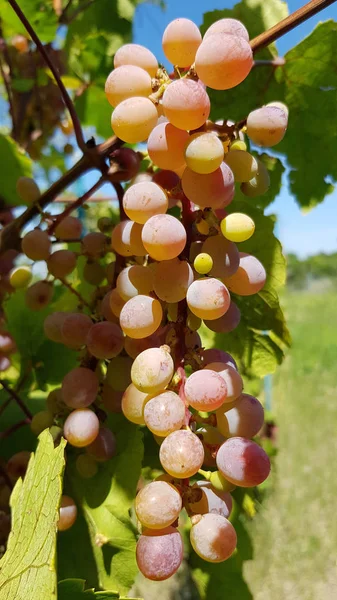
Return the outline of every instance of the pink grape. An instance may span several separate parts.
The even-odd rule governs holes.
[[[212,370],[212,365],[203,370],[194,372],[188,377],[184,387],[185,396],[190,405],[197,410],[206,412],[215,410],[221,406],[226,401],[227,395],[227,386],[223,378],[218,374]]]
[[[218,469],[229,481],[238,486],[247,487],[253,487],[259,485],[268,477],[270,470],[270,461],[268,455],[259,445],[252,441],[241,437],[233,437],[225,441],[218,451],[216,459]]]
[[[191,544],[196,553],[204,560],[208,562],[217,563],[224,561],[230,557],[236,548],[237,538],[235,530],[233,526],[226,518],[221,515],[212,513],[202,515],[198,515],[192,518],[192,527],[190,533]]]
[[[136,497],[135,504],[135,509],[138,519],[144,527],[155,530],[162,529],[169,526],[177,519],[182,508],[182,499],[177,489],[172,485],[164,481],[153,481],[140,490]]]
[[[150,348],[140,353],[135,359],[131,369],[131,378],[134,385],[141,391],[150,394],[155,394],[164,390],[170,382],[174,372],[174,363],[166,345],[159,348]]]
[[[170,83],[166,89],[163,96],[162,102],[164,113],[171,124],[180,129],[185,130],[193,130],[202,126],[208,118],[210,113],[210,101],[206,91],[200,83],[191,79],[184,79],[182,78]]]
[[[138,339],[152,335],[158,328],[160,326],[163,314],[161,305],[159,301],[151,297],[139,294],[126,302],[121,311],[120,316],[120,325],[123,331],[127,336]]]
[[[264,106],[249,113],[247,120],[247,134],[254,143],[261,146],[271,147],[279,143],[283,138],[287,129],[288,117],[286,113],[281,109],[275,106]]]
[[[223,316],[218,319],[211,321],[205,320],[204,322],[207,327],[212,331],[219,333],[228,333],[232,331],[239,325],[241,317],[241,313],[237,305],[231,300],[229,308]]]
[[[116,446],[117,444],[115,436],[111,430],[106,427],[101,427],[96,438],[91,444],[86,447],[87,452],[94,457],[96,461],[100,462],[104,462],[111,459],[116,453]]]
[[[26,473],[29,461],[32,455],[29,451],[20,451],[12,456],[8,461],[6,467],[6,471],[12,482],[15,482],[20,477],[24,478]]]
[[[201,174],[197,173],[186,167],[182,176],[182,187],[185,194],[189,200],[202,208],[210,207],[214,209],[221,208],[227,206],[233,199],[235,190],[234,185],[234,176],[229,166],[223,162],[220,167],[211,173],[207,174]]]
[[[163,437],[181,428],[184,422],[185,416],[185,406],[179,395],[172,391],[163,391],[150,399],[146,404],[144,410],[144,417],[145,423],[152,433],[158,436]]]
[[[207,365],[206,369],[215,371],[222,377],[225,382],[227,390],[227,396],[225,402],[227,403],[231,402],[240,396],[242,392],[243,386],[243,381],[240,375],[236,369],[229,365],[221,362],[215,362]]]
[[[111,311],[115,317],[119,317],[123,307],[124,307],[125,303],[125,302],[118,293],[117,288],[113,289],[109,292],[109,304]],[[111,319],[111,318],[107,319],[112,322],[116,322]]]
[[[175,172],[171,170],[159,170],[154,173],[152,180],[159,185],[164,189],[169,192],[173,190],[179,184],[180,180],[179,176]]]
[[[167,169],[172,170],[180,167],[185,164],[184,150],[186,145],[189,140],[189,134],[185,131],[174,126],[168,122],[157,124],[148,137],[147,148],[150,157],[154,164],[163,169]]]
[[[224,33],[215,33],[205,38],[197,51],[195,61],[195,69],[198,76],[204,84],[213,89],[220,90],[226,90],[234,87],[241,83],[248,75],[253,65],[253,54],[249,42],[242,37],[238,37]]]
[[[205,253],[210,255],[213,261],[213,265],[211,270],[209,273],[210,276],[220,278],[229,277],[234,274],[238,270],[240,262],[240,255],[237,246],[232,242],[224,238],[221,234],[208,237],[202,246],[202,251]]]
[[[204,456],[204,449],[202,443],[195,434],[188,430],[178,430],[168,435],[164,440],[160,447],[160,451],[159,455],[160,461],[165,471],[171,475],[180,479],[191,477],[196,474],[203,464]]]
[[[220,281],[214,278],[204,278],[194,281],[189,287],[187,293],[187,303],[189,308],[194,314],[202,319],[207,319],[211,320],[220,318],[226,312],[229,307],[230,301],[230,295],[225,285]]]
[[[87,407],[94,402],[98,393],[99,385],[99,381],[96,374],[90,369],[83,367],[77,367],[68,372],[65,376],[62,382],[62,398],[66,405],[72,408],[82,408]]]
[[[83,252],[91,257],[96,258],[104,254],[107,248],[107,239],[105,235],[101,232],[92,232],[85,235],[82,240],[82,244]]]
[[[25,255],[33,261],[46,260],[48,259],[51,249],[51,243],[47,232],[39,229],[35,229],[28,232],[23,238],[21,244],[22,250]]]
[[[240,261],[238,270],[232,276],[224,278],[224,281],[229,290],[234,293],[239,295],[246,296],[252,295],[259,292],[265,285],[267,275],[263,266],[257,258],[249,254],[240,252]]]
[[[130,148],[118,148],[111,153],[110,157],[113,161],[119,165],[120,171],[114,173],[114,178],[118,181],[128,181],[137,175],[140,165],[141,160],[139,154]],[[109,225],[109,231],[110,229],[110,223]]]
[[[154,281],[154,274],[153,270],[147,267],[139,265],[132,265],[123,269],[118,276],[116,283],[116,288],[119,295],[125,302],[139,294],[148,296],[153,289]]]
[[[145,224],[142,231],[142,240],[148,254],[154,259],[158,261],[165,260],[169,260],[177,257],[183,250],[186,244],[186,232],[182,223],[176,218],[168,214],[152,216]]]
[[[77,447],[84,447],[89,445],[94,441],[98,434],[99,430],[99,421],[95,413],[91,410],[87,408],[80,408],[71,412],[64,423],[64,437],[66,438],[70,445]]]
[[[85,345],[86,341],[86,337],[89,331],[93,324],[89,316],[82,313],[72,313],[65,315],[63,320],[61,328],[62,340],[65,345],[70,348],[77,349]]]
[[[133,144],[145,141],[157,123],[158,115],[156,108],[149,98],[139,96],[126,99],[119,103],[112,113],[111,125],[115,135],[125,142]]]
[[[59,222],[54,231],[54,236],[62,240],[68,240],[75,239],[79,238],[82,232],[82,224],[81,220],[70,215],[64,218]]]
[[[145,425],[144,416],[144,407],[146,403],[149,399],[149,395],[137,389],[135,385],[131,383],[124,392],[121,405],[123,413],[128,420],[136,424]]]
[[[118,316],[116,316],[112,310],[110,302],[110,297],[112,292],[107,292],[103,298],[99,306],[99,314],[106,320],[115,323],[119,323]]]
[[[264,419],[264,410],[260,402],[254,397],[247,394],[241,394],[235,401],[232,406],[224,405],[216,412],[217,420],[217,427],[226,438],[237,436],[248,438],[252,438],[259,432],[263,425]]]
[[[172,64],[181,67],[189,67],[194,61],[196,52],[202,41],[202,38],[199,29],[195,23],[188,19],[184,18],[178,18],[169,23],[164,32],[162,39],[162,45],[165,56]]]
[[[77,517],[77,508],[75,502],[70,496],[62,495],[59,511],[59,519],[57,525],[59,531],[64,531],[69,529],[74,523]]]
[[[202,494],[200,500],[193,502],[189,502],[189,507],[193,512],[195,514],[205,514],[209,513],[218,514],[226,518],[228,518],[232,510],[232,504],[233,504],[231,495],[227,492],[218,491],[212,488],[210,481],[201,480],[201,481],[196,482],[195,486],[199,489]]]
[[[152,93],[151,78],[148,72],[138,66],[132,65],[121,65],[112,71],[107,78],[105,85],[105,93],[110,104],[115,108],[121,101],[134,96],[142,96],[147,97]]]
[[[48,272],[56,278],[63,278],[70,274],[74,270],[76,266],[77,258],[75,253],[69,250],[59,250],[52,253],[49,257],[47,263]]]
[[[62,328],[65,319],[69,313],[65,312],[55,312],[48,315],[44,321],[44,332],[47,338],[57,343],[63,343]]]
[[[141,45],[135,44],[125,44],[118,49],[114,57],[114,67],[116,68],[122,65],[135,65],[147,71],[151,77],[155,77],[158,69],[158,63],[156,58],[152,52],[147,48]]]
[[[124,342],[124,346],[125,350],[130,357],[134,359],[142,352],[147,349],[161,346],[162,342],[158,336],[158,332],[157,332],[147,337],[139,339],[129,338],[131,337],[126,336]]]
[[[204,35],[204,40],[208,38],[211,35],[219,33],[224,34],[231,34],[234,36],[241,37],[248,42],[249,40],[249,35],[247,30],[245,26],[238,20],[231,18],[224,18],[216,21],[207,29]]]
[[[183,300],[186,296],[187,291],[194,279],[194,277],[192,269],[187,261],[181,261],[177,258],[175,259],[162,261],[156,265],[154,273],[154,291],[160,300],[171,303]]]
[[[123,198],[123,206],[126,214],[129,218],[137,223],[142,224],[146,223],[147,220],[155,215],[164,214],[166,213],[168,206],[168,200],[166,192],[158,185],[153,182],[140,182],[130,186],[126,191]]]
[[[233,357],[228,353],[222,350],[214,348],[210,348],[202,351],[201,356],[204,366],[208,365],[215,362],[221,362],[227,364],[231,366],[237,370],[237,365]]]
[[[161,581],[169,578],[177,571],[183,560],[183,544],[181,535],[178,530],[171,526],[164,529],[158,530],[145,529],[139,539],[136,548],[136,557],[138,568],[145,577],[151,580],[157,581]]]
[[[26,304],[30,310],[41,310],[47,306],[51,300],[53,295],[53,286],[49,283],[45,281],[38,281],[32,285],[26,290],[25,299]]]
[[[94,356],[99,359],[113,358],[119,354],[123,348],[123,335],[119,326],[114,323],[108,322],[101,322],[93,325],[89,330],[86,337],[86,343],[88,351]]]
[[[142,225],[126,220],[127,221],[122,221],[116,225],[112,232],[112,249],[119,254],[126,257],[131,256],[144,256],[146,252],[142,242]]]

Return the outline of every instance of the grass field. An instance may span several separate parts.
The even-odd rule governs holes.
[[[245,563],[245,577],[255,600],[337,600],[337,521],[336,517],[337,475],[337,293],[310,294],[304,293],[287,293],[284,304],[293,340],[293,346],[285,362],[274,377],[273,388],[273,408],[279,428],[278,433],[279,452],[275,461],[272,490],[262,507],[261,511],[250,527],[254,548],[254,560]]]

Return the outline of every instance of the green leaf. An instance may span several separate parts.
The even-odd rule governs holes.
[[[76,100],[75,105],[82,124],[87,125],[94,125],[98,134],[106,138],[112,135],[111,120],[112,109],[106,98],[104,90],[104,84],[98,85],[93,84]]]
[[[2,177],[2,182],[0,194],[0,205],[2,203],[12,205],[21,205],[24,203],[19,198],[16,191],[16,185],[17,179],[21,176],[26,176],[31,177],[32,173],[32,163],[30,158],[26,156],[13,139],[8,136],[0,134],[0,157],[3,173],[6,173],[6,177]]]
[[[277,157],[270,156],[266,153],[258,154],[259,153],[254,153],[260,161],[264,163],[269,172],[270,178],[270,186],[268,190],[265,194],[254,198],[249,201],[245,195],[241,191],[238,184],[235,195],[235,200],[249,202],[254,206],[263,209],[270,205],[276,198],[281,191],[282,177],[285,169],[281,161]]]
[[[58,583],[58,600],[107,600],[113,598],[120,600],[127,600],[120,596],[118,592],[110,591],[100,591],[96,592],[92,589],[85,589],[85,580],[77,579],[66,579]],[[128,599],[131,600],[142,600],[133,598],[135,599]]]
[[[135,557],[136,532],[129,517],[129,511],[133,502],[137,484],[140,474],[143,451],[142,434],[139,427],[127,422],[122,415],[114,415],[110,425],[117,437],[118,455],[111,460],[101,465],[99,471],[95,477],[89,480],[82,479],[76,471],[74,460],[69,459],[67,477],[67,487],[82,509],[87,525],[91,541],[91,545],[98,574],[99,587],[117,589],[119,593],[126,593],[132,585],[137,572]],[[73,572],[82,573],[86,568],[81,555],[74,556],[73,548],[68,545],[66,531],[60,540],[59,554],[63,554],[63,562],[67,563],[67,555],[73,563]],[[79,564],[75,571],[76,558]]]
[[[39,436],[39,443],[36,453],[31,457],[24,481],[19,479],[11,495],[12,529],[8,542],[7,550],[0,562],[0,593],[2,600],[12,600],[22,598],[38,600],[56,600],[56,574],[55,570],[56,550],[56,536],[59,504],[62,491],[62,475],[64,467],[64,439],[55,450],[51,435],[46,431]]]
[[[45,2],[41,0],[20,0],[20,7],[37,34],[43,43],[53,42],[56,36],[58,24],[58,19],[51,2]],[[27,31],[16,14],[13,9],[6,0],[0,0],[0,16],[3,23],[5,37],[11,36],[15,34],[21,34],[29,38]]]

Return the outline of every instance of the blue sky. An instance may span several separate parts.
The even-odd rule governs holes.
[[[307,214],[303,214],[288,191],[287,180],[285,176],[281,194],[268,209],[268,213],[276,213],[278,217],[277,234],[281,241],[286,252],[294,252],[302,257],[320,252],[333,252],[337,250],[337,189],[319,205]],[[158,6],[148,3],[140,4],[137,9],[134,21],[134,42],[145,45],[152,50],[160,62],[167,64],[161,46],[161,38],[166,25],[172,20],[179,17],[186,17],[191,19],[199,26],[203,20],[203,13],[217,9],[230,8],[236,3],[225,0],[166,0],[166,10],[162,9]],[[337,10],[336,5],[332,5],[323,11],[284,36],[276,43],[281,56],[312,31],[316,24],[320,21],[337,17]],[[290,0],[288,4],[290,13],[294,11],[304,4],[304,0]]]

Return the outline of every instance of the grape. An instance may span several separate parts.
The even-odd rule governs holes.
[[[193,264],[195,271],[200,274],[207,274],[212,270],[213,264],[213,260],[211,256],[209,254],[205,253],[201,253],[196,256],[196,257]]]
[[[31,204],[37,201],[41,194],[41,193],[37,184],[32,178],[22,176],[17,179],[16,185],[16,189],[17,193],[22,200],[27,204]]]
[[[85,479],[89,479],[93,477],[97,474],[98,468],[96,462],[92,456],[84,454],[82,454],[77,457],[76,462],[76,468],[80,476]]]
[[[85,235],[82,240],[82,244],[83,252],[88,255],[92,257],[97,258],[105,253],[107,246],[107,238],[103,233],[99,232],[92,232]]]
[[[116,283],[116,288],[119,295],[125,302],[138,295],[139,294],[148,296],[153,289],[154,281],[154,274],[153,270],[147,267],[139,265],[133,265],[123,269],[118,276]]]
[[[101,301],[98,308],[99,314],[106,320],[115,323],[119,323],[118,315],[117,317],[112,310],[110,303],[110,300],[111,292],[107,292]],[[123,302],[121,298],[120,300],[122,302]],[[116,289],[115,292],[116,294]]]
[[[86,342],[86,338],[89,331],[93,324],[89,316],[81,313],[72,313],[65,315],[61,328],[62,342],[68,347],[74,349],[78,349],[82,347]]]
[[[166,437],[160,447],[160,451],[159,455],[160,461],[165,471],[174,477],[180,478],[188,478],[196,474],[203,464],[204,454],[203,445],[197,436],[189,430],[179,430],[173,432]]]
[[[112,232],[112,246],[113,250],[122,256],[143,256],[147,253],[143,245],[141,236],[143,227],[137,223],[125,220],[127,221],[122,221],[116,225]]]
[[[131,374],[132,360],[129,356],[125,356],[119,355],[111,360],[108,366],[106,374],[106,380],[113,390],[120,391],[124,391],[131,382]]]
[[[231,366],[237,370],[237,365],[233,357],[228,353],[222,350],[214,348],[203,350],[201,356],[204,366],[207,366],[212,363],[216,362],[220,362]]]
[[[235,190],[234,185],[234,177],[232,172],[226,163],[222,163],[220,167],[210,174],[202,175],[197,173],[186,167],[182,177],[182,187],[185,194],[189,200],[202,208],[210,207],[214,209],[223,207],[228,205],[233,199]]]
[[[186,244],[186,232],[184,227],[178,219],[168,214],[152,216],[145,224],[142,231],[142,240],[148,254],[154,259],[158,261],[165,260],[169,260],[177,257],[183,250]]]
[[[78,408],[70,413],[64,424],[64,437],[66,438],[70,445],[77,447],[83,447],[87,446],[93,442],[97,436],[99,431],[99,421],[95,413],[91,410],[87,408]]]
[[[138,172],[132,179],[130,183],[132,185],[141,182],[148,181],[152,181],[153,177],[152,178],[152,173],[145,171],[143,172]]]
[[[227,393],[227,387],[223,378],[212,370],[212,367],[194,372],[188,378],[185,384],[184,391],[186,399],[193,408],[199,411],[203,411],[207,412],[215,410],[221,406],[226,401]]]
[[[59,222],[54,231],[55,237],[64,240],[78,239],[82,232],[82,225],[81,220],[70,215],[64,218]]]
[[[59,511],[59,519],[57,525],[59,531],[64,531],[69,529],[74,523],[77,517],[77,508],[75,502],[70,496],[62,495]]]
[[[86,449],[89,454],[94,457],[96,461],[100,462],[104,462],[111,459],[116,453],[116,444],[117,444],[115,436],[111,430],[106,427],[101,427],[96,438]]]
[[[120,325],[125,335],[137,339],[149,336],[155,332],[158,328],[160,326],[163,314],[161,305],[159,301],[148,296],[142,295],[138,295],[126,302],[121,311],[120,316]]]
[[[212,426],[208,424],[204,424],[196,430],[196,433],[203,443],[209,446],[219,446],[225,441],[223,435],[219,432],[217,428]]]
[[[105,265],[106,275],[107,280],[110,285],[112,285],[114,282],[115,271],[116,263],[117,262],[113,261]]]
[[[152,216],[166,213],[168,206],[168,199],[165,191],[155,183],[151,182],[141,182],[130,186],[126,191],[123,198],[123,205],[126,215],[136,223],[143,224]]]
[[[0,332],[0,351],[4,354],[9,354],[13,353],[16,349],[16,346],[14,340],[11,335],[6,332],[2,332],[1,334]]]
[[[182,499],[177,489],[172,485],[164,481],[153,481],[140,490],[136,497],[135,504],[135,509],[137,516],[143,527],[156,530],[165,528],[172,524],[177,519],[182,508]]]
[[[242,242],[248,240],[253,234],[255,230],[255,223],[249,216],[242,213],[233,213],[226,216],[221,222],[221,231],[224,237],[229,240],[233,242]]]
[[[179,396],[174,391],[165,391],[153,397],[147,402],[144,411],[144,417],[145,423],[152,433],[160,437],[165,437],[172,432],[181,428],[184,422],[185,414],[185,405]]]
[[[282,102],[278,101],[273,101],[266,104],[267,107],[275,107],[281,109],[286,114],[287,118],[289,114],[289,110],[287,105]]]
[[[26,303],[27,307],[31,310],[40,310],[44,308],[48,305],[52,298],[53,294],[53,288],[51,284],[44,281],[39,281],[27,288],[25,298]]]
[[[104,381],[102,391],[102,400],[105,410],[114,413],[118,413],[122,412],[122,399],[123,393],[115,390],[106,382]]]
[[[112,162],[112,166],[113,168],[113,163],[117,163],[119,165],[119,169],[117,172],[113,172],[114,181],[128,181],[137,175],[138,171],[139,171],[141,159],[139,154],[130,148],[125,148],[121,147],[123,148],[118,148],[111,153],[109,157]],[[109,225],[109,232],[111,228]]]
[[[123,349],[124,341],[122,332],[120,328],[117,324],[109,322],[101,322],[93,325],[88,332],[86,338],[86,343],[88,351],[94,356],[99,359],[103,359],[112,358],[118,355],[121,351]]]
[[[63,400],[63,397],[61,388],[56,388],[50,392],[46,400],[46,404],[48,411],[56,415],[62,412],[63,412],[64,408],[65,408],[65,404]]]
[[[141,391],[151,394],[155,394],[164,390],[170,382],[174,372],[174,366],[172,358],[166,346],[158,348],[150,348],[141,352],[135,359],[131,371],[131,378],[134,385]]]
[[[161,342],[158,336],[158,332],[145,338],[137,339],[131,338],[127,336],[125,337],[124,346],[125,350],[130,357],[134,359],[142,352],[147,349],[155,347],[160,348]]]
[[[204,324],[212,331],[218,333],[228,333],[232,331],[239,325],[241,317],[241,313],[239,309],[235,303],[231,299],[230,305],[227,311],[223,316],[218,319],[209,321],[204,319]]]
[[[230,151],[237,151],[235,150],[247,151],[247,146],[245,142],[243,140],[239,139],[235,139],[230,145]]]
[[[236,182],[247,182],[255,176],[258,171],[258,163],[256,159],[248,152],[240,150],[236,150],[228,152],[225,159],[226,163],[231,169],[233,173]],[[231,240],[234,241],[240,241],[238,240]]]
[[[202,322],[201,319],[189,311],[188,312],[186,323],[187,327],[192,331],[197,331],[200,327]]]
[[[220,90],[226,90],[234,87],[241,83],[248,75],[253,65],[253,54],[249,42],[242,37],[238,37],[228,34],[217,33],[211,34],[201,44],[196,54],[195,63],[195,69],[198,76],[204,84],[213,89]]]
[[[114,57],[114,67],[116,68],[125,65],[135,65],[147,71],[151,77],[155,77],[158,69],[158,63],[156,58],[152,52],[144,46],[136,44],[125,44],[118,49]]]
[[[212,489],[210,482],[204,480],[196,482],[196,485],[200,490],[202,494],[201,499],[196,502],[189,502],[189,507],[193,513],[203,515],[208,513],[217,514],[222,516],[228,518],[232,509],[232,496],[227,492],[221,492]]]
[[[111,119],[111,125],[115,135],[125,142],[133,144],[145,141],[157,123],[158,118],[158,114],[155,106],[150,99],[139,96],[127,99],[121,102],[113,111]]]
[[[258,161],[258,172],[255,177],[248,182],[241,184],[240,188],[243,194],[249,197],[254,197],[265,194],[269,188],[270,184],[270,179],[268,171],[266,167],[262,161]]]
[[[264,411],[260,402],[254,397],[247,394],[241,394],[234,403],[232,407],[228,407],[224,405],[216,412],[217,420],[217,427],[226,438],[237,436],[248,438],[254,437],[260,430],[263,425],[264,419]]]
[[[110,72],[105,84],[105,93],[110,104],[115,108],[121,101],[134,96],[140,97],[142,96],[147,97],[152,93],[151,78],[148,72],[138,66],[132,65],[122,65]]]
[[[230,277],[224,279],[224,280],[230,291],[238,295],[247,296],[257,293],[264,287],[266,280],[266,272],[263,266],[258,259],[251,255],[244,253],[240,253],[240,264],[236,273]]]
[[[213,370],[221,376],[225,382],[227,390],[227,396],[225,400],[226,403],[232,402],[234,400],[239,397],[242,392],[243,386],[243,382],[241,377],[237,370],[233,366],[220,362],[215,362],[207,364],[206,370]]]
[[[118,293],[117,289],[113,289],[109,294],[109,298],[110,308],[112,312],[115,317],[119,317],[122,309],[125,305],[125,301],[122,299]]]
[[[199,29],[195,23],[188,19],[184,18],[178,18],[169,23],[164,32],[162,39],[162,45],[165,56],[172,64],[181,67],[189,67],[194,61],[196,52],[202,41],[202,38]]]
[[[194,172],[200,174],[209,174],[217,170],[220,166],[224,157],[224,148],[222,143],[218,137],[214,132],[210,132],[206,133],[197,133],[190,136],[190,140],[185,149],[185,158],[187,166],[190,169]]]
[[[122,409],[123,413],[127,419],[133,423],[143,425],[145,424],[143,413],[144,411],[144,407],[149,398],[149,395],[137,389],[132,382],[125,391],[122,398]]]
[[[217,491],[224,492],[230,492],[234,490],[236,486],[234,485],[225,478],[220,471],[215,471],[210,474],[210,481],[212,488],[213,489]]]
[[[158,264],[157,262],[154,273],[154,291],[160,300],[170,303],[175,303],[185,299],[188,288],[194,280],[193,272],[188,262],[186,261],[181,261],[177,258],[170,260],[166,260]]]
[[[224,18],[218,20],[211,25],[206,31],[204,35],[204,40],[208,38],[211,35],[220,33],[223,34],[231,34],[237,37],[241,37],[248,42],[249,40],[249,35],[247,30],[245,26],[239,21],[235,19],[231,18]]]
[[[170,170],[178,168],[185,164],[184,150],[189,138],[188,132],[174,127],[171,123],[165,122],[157,125],[150,134],[147,144],[147,149],[150,157],[154,164],[163,169],[168,169]]]
[[[180,178],[174,171],[170,170],[158,170],[153,176],[152,180],[159,185],[164,189],[169,192],[176,188],[180,182]],[[184,134],[183,130],[178,130],[179,132]],[[170,203],[170,198],[169,201]]]
[[[77,258],[75,253],[69,250],[63,249],[65,250],[59,250],[51,254],[48,259],[47,264],[48,272],[56,278],[62,279],[68,275],[74,270],[76,266]]]
[[[94,286],[99,286],[106,277],[106,273],[104,267],[100,263],[92,261],[93,260],[88,260],[84,266],[83,271],[83,277],[86,282]]]
[[[188,289],[186,298],[189,309],[197,316],[203,319],[208,319],[210,320],[217,319],[223,315],[228,310],[230,302],[230,295],[225,285],[220,281],[214,278],[203,278],[193,282]]]
[[[196,553],[204,560],[208,562],[217,563],[224,561],[230,557],[236,548],[237,538],[235,530],[232,524],[223,516],[219,514],[209,513],[202,515],[198,515],[192,518],[192,527],[190,533],[190,538],[191,544]]]
[[[268,477],[270,470],[270,461],[268,455],[259,445],[252,441],[241,437],[233,437],[225,441],[218,451],[216,459],[217,466],[226,479],[238,486],[247,487],[253,487],[262,483]]]
[[[28,286],[32,279],[32,273],[30,267],[24,266],[18,266],[20,267],[13,268],[10,272],[9,280],[10,284],[14,289],[18,289],[25,288]]]
[[[161,581],[169,578],[177,571],[183,560],[183,544],[181,534],[173,527],[171,526],[164,529],[157,530],[145,529],[137,542],[136,553],[136,557],[138,568],[145,577],[151,580],[157,581]]]
[[[29,451],[20,451],[12,456],[8,461],[6,467],[6,471],[12,482],[14,482],[21,477],[23,479],[26,473],[31,454]]]
[[[44,430],[52,426],[54,420],[54,416],[49,410],[44,410],[39,412],[34,415],[30,424],[31,431],[37,436]]]
[[[83,367],[76,367],[66,374],[62,382],[62,397],[66,405],[72,408],[83,408],[87,407],[94,402],[98,393],[99,385],[99,381],[96,374],[90,369]]]
[[[4,356],[0,354],[0,372],[4,372],[5,371],[11,366],[11,362],[8,358],[7,356]]]
[[[35,230],[30,231],[23,237],[21,245],[23,253],[29,258],[34,261],[43,260],[47,260],[49,256],[51,249],[51,243],[48,235],[46,231],[42,231],[38,229],[33,229]]]
[[[166,89],[163,96],[162,102],[164,113],[171,124],[180,129],[185,130],[191,130],[199,128],[205,123],[209,116],[210,110],[210,101],[206,91],[200,83],[191,79],[186,79],[182,78],[170,83]]]
[[[265,106],[249,113],[247,120],[247,134],[254,143],[261,146],[272,147],[279,143],[283,138],[287,129],[288,119],[287,114],[280,108],[273,106]]]

